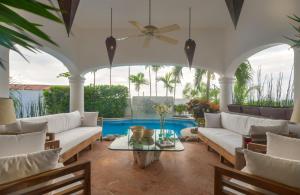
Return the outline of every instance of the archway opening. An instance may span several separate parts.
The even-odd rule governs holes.
[[[240,65],[235,73],[236,80],[234,86],[233,102],[236,104],[264,107],[293,107],[294,89],[294,51],[288,44],[282,44],[276,46],[270,47],[259,52],[253,55]]]
[[[10,88],[10,95],[14,100],[16,110],[16,114],[18,118],[30,117],[45,115],[49,106],[45,104],[45,99],[44,92],[48,90],[54,86],[64,87],[69,85],[68,79],[64,77],[64,75],[59,76],[62,73],[70,72],[66,67],[61,61],[49,54],[43,51],[39,50],[35,53],[29,51],[19,46],[15,46],[22,52],[25,58],[24,58],[14,51],[10,51],[9,56],[9,66]]]

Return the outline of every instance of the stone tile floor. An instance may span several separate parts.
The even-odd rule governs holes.
[[[202,143],[184,143],[185,149],[183,152],[164,152],[161,154],[160,161],[156,162],[145,169],[141,169],[136,165],[134,164],[132,151],[112,151],[106,148],[109,146],[110,142],[98,142],[95,143],[92,151],[85,151],[80,154],[79,162],[89,160],[92,162],[92,194],[99,195],[154,195],[172,195],[188,195],[213,194],[213,164],[219,164],[219,157],[214,153],[208,152],[206,146]]]

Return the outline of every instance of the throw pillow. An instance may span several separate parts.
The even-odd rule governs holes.
[[[300,161],[290,160],[274,157],[271,156],[258,153],[247,150],[244,151],[246,163],[246,168],[250,174],[251,174],[268,179],[296,188],[300,188]]]
[[[6,125],[0,125],[0,134],[15,134],[20,133],[20,128],[17,122],[14,123]]]
[[[300,139],[283,136],[270,133],[267,133],[267,155],[268,155],[281,158],[295,160],[299,160],[300,162],[300,150],[299,152],[300,144]]]
[[[0,160],[0,165],[1,163],[0,170],[1,174],[0,175],[0,184],[1,184],[19,179],[33,175],[53,169],[57,167],[59,157],[60,149],[53,149],[55,150],[50,150],[42,151],[34,153],[24,154],[16,156],[5,157],[1,157]]]
[[[35,152],[44,150],[45,144],[46,134],[45,130],[40,132],[36,132],[23,134],[11,135],[0,135],[0,157],[5,156],[10,156],[19,154],[23,154]]]
[[[85,127],[95,127],[97,126],[98,112],[85,112],[84,115],[82,122],[82,126]]]
[[[266,134],[268,132],[272,132],[276,134],[280,134],[278,133],[282,132],[282,126],[259,126],[253,125],[250,127],[250,131],[249,134],[251,137],[253,142],[258,143],[266,143],[267,139]]]
[[[20,120],[22,121],[20,121],[21,125],[21,132],[23,133],[38,132],[43,131],[47,132],[48,128],[48,122],[28,122]]]
[[[204,114],[205,120],[205,127],[208,128],[222,128],[221,121],[221,114],[219,113],[206,113]]]

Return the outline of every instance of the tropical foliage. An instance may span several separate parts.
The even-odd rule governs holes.
[[[166,73],[165,76],[161,77],[158,78],[158,81],[161,81],[164,85],[165,90],[166,88],[166,97],[168,97],[168,93],[172,93],[174,88],[174,86],[176,82],[176,81],[173,76],[172,72],[168,72],[170,73]]]
[[[135,89],[138,93],[138,96],[140,96],[140,90],[142,85],[148,85],[148,81],[145,78],[144,74],[143,73],[139,73],[136,75],[130,75],[129,80],[135,85]]]
[[[181,82],[181,80],[183,76],[182,69],[184,68],[181,66],[174,66],[172,72],[174,79],[175,83],[174,84],[174,101],[176,98],[176,92],[177,84],[180,84]]]
[[[157,97],[157,89],[158,75],[158,71],[164,66],[160,65],[152,65],[152,71],[155,72],[155,91]]]
[[[0,38],[0,45],[7,48],[15,51],[21,55],[25,58],[19,50],[15,46],[16,44],[21,46],[31,51],[36,51],[36,46],[40,46],[42,45],[29,35],[31,34],[39,38],[52,44],[57,45],[46,33],[41,30],[41,25],[34,22],[28,20],[16,12],[19,10],[25,11],[38,16],[60,23],[61,21],[57,16],[52,13],[52,11],[57,11],[57,9],[49,5],[36,0],[20,0],[16,1],[10,0],[0,0]],[[0,60],[0,66],[4,67],[2,60]]]
[[[185,112],[187,111],[187,105],[185,104],[177,104],[179,105],[174,105],[174,108],[175,112],[179,114],[180,115],[181,115]]]
[[[292,46],[292,47],[299,48],[300,46],[300,28],[299,24],[300,22],[300,18],[298,16],[294,15],[292,16],[288,16],[292,21],[297,23],[297,25],[295,25],[291,24],[293,28],[294,28],[297,33],[296,38],[292,38],[286,37],[287,39],[291,41],[293,45]]]

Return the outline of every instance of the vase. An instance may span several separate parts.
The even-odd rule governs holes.
[[[161,114],[160,119],[160,134],[159,138],[160,136],[160,141],[163,141],[165,137],[165,133],[164,124],[165,120],[163,116]]]

